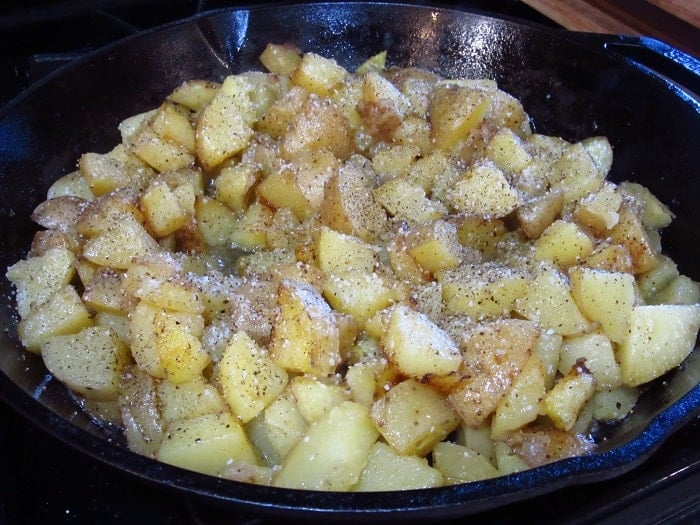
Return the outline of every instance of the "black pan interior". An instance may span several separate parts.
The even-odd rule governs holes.
[[[500,87],[522,100],[538,132],[557,135],[573,141],[592,135],[608,135],[616,153],[611,179],[639,181],[652,189],[678,217],[664,233],[662,241],[683,272],[700,280],[698,218],[699,183],[694,179],[700,162],[700,149],[692,145],[700,134],[700,105],[671,83],[614,54],[580,43],[574,35],[471,13],[438,8],[376,3],[334,3],[250,8],[216,12],[128,39],[85,58],[29,90],[0,112],[0,224],[4,237],[0,263],[4,268],[25,254],[35,227],[27,218],[54,179],[74,169],[79,155],[86,151],[108,151],[119,139],[116,125],[125,117],[152,108],[183,80],[195,78],[221,79],[228,74],[261,67],[257,58],[267,42],[291,42],[303,49],[332,57],[351,70],[370,56],[386,48],[391,64],[424,67],[445,75],[496,79]],[[390,517],[449,516],[476,512],[578,482],[587,482],[621,473],[637,464],[674,428],[699,412],[698,358],[684,371],[667,378],[671,388],[658,389],[663,399],[650,395],[626,428],[611,434],[608,447],[623,444],[652,416],[671,405],[670,420],[658,427],[633,449],[588,463],[575,460],[497,481],[434,490],[377,495],[365,494],[328,494],[277,490],[226,482],[186,472],[133,455],[117,444],[121,437],[112,430],[98,427],[79,411],[65,389],[49,378],[38,359],[21,351],[15,337],[10,285],[3,279],[0,313],[5,330],[0,335],[0,392],[11,405],[54,435],[98,458],[150,482],[167,485],[229,505],[249,505],[263,512],[311,515],[328,512],[341,516],[356,516],[357,512],[379,519]],[[681,405],[672,405],[688,392]]]

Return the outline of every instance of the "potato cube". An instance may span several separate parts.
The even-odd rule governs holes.
[[[632,258],[628,249],[624,246],[617,244],[600,244],[593,253],[581,261],[581,265],[600,270],[614,272],[630,273],[633,268]]]
[[[290,383],[290,390],[297,402],[298,410],[307,422],[312,423],[320,419],[334,407],[339,405],[349,400],[346,390],[340,385],[324,382],[308,376],[295,376]]]
[[[83,250],[83,256],[88,260],[98,265],[111,267],[117,269],[128,269],[133,258],[155,253],[159,251],[159,247],[155,240],[148,233],[141,223],[128,214],[123,214],[121,223],[105,230],[104,232],[86,240]]]
[[[459,417],[442,395],[431,388],[412,379],[407,379],[392,387],[385,395],[374,403],[371,410],[373,420],[382,436],[399,454],[424,456],[432,450],[436,443],[440,442],[459,425]]]
[[[81,171],[77,170],[60,177],[52,183],[47,192],[47,199],[52,199],[65,196],[77,197],[86,201],[91,201],[95,197],[90,188],[88,183],[82,175]]]
[[[435,468],[431,467],[426,458],[413,455],[400,455],[384,442],[377,442],[371,447],[367,464],[362,473],[357,484],[352,487],[353,492],[385,491],[419,489],[443,486],[443,474]]]
[[[584,360],[585,366],[595,379],[597,389],[611,389],[620,386],[622,382],[620,368],[616,360],[613,346],[610,339],[602,333],[593,332],[576,336],[565,337],[560,352],[559,371],[563,374],[568,373],[578,360]]]
[[[390,141],[393,137],[394,133],[411,109],[410,103],[407,97],[385,77],[378,72],[370,71],[362,76],[362,97],[357,106],[357,110],[362,118],[364,126],[370,134],[382,140]]]
[[[635,281],[631,273],[609,272],[588,268],[584,266],[570,267],[569,274],[572,296],[583,314],[589,319],[599,323],[607,336],[616,343],[620,343],[627,337],[632,310],[636,301]]]
[[[636,386],[652,380],[679,365],[694,349],[700,322],[700,305],[639,305],[634,307],[631,318],[629,336],[618,346],[617,355],[621,370],[623,385]]]
[[[332,275],[323,283],[323,295],[331,306],[340,312],[352,315],[357,320],[361,322],[367,320],[377,312],[393,304],[397,298],[396,294],[384,279],[376,273],[363,274],[347,273],[341,276]]]
[[[88,327],[76,333],[51,337],[41,345],[42,359],[48,370],[60,381],[73,390],[88,398],[103,401],[116,400],[118,387],[123,368],[129,360],[128,348],[111,329],[101,327]]]
[[[556,220],[547,227],[535,242],[534,259],[543,261],[548,260],[560,267],[565,268],[577,263],[581,259],[591,254],[594,249],[594,241],[575,223],[563,220]]]
[[[642,203],[643,207],[643,211],[640,218],[643,225],[647,228],[660,229],[669,225],[672,221],[674,216],[667,206],[660,201],[650,190],[641,184],[628,181],[623,181],[619,186],[623,193],[630,195]]]
[[[461,263],[464,256],[464,251],[459,241],[456,228],[453,224],[440,220],[434,222],[419,224],[409,232],[406,241],[409,246],[408,252],[423,269],[434,275],[441,270],[457,267]]]
[[[236,212],[241,213],[248,205],[252,188],[253,188],[257,181],[257,176],[255,167],[250,164],[241,163],[222,168],[214,181],[215,198]]]
[[[159,381],[155,387],[160,405],[160,411],[163,419],[167,422],[175,420],[196,417],[203,415],[227,412],[228,408],[225,401],[219,391],[202,376],[196,376],[190,381],[184,383],[176,384],[166,380]]]
[[[70,282],[75,274],[76,256],[66,248],[54,248],[39,256],[24,259],[8,267],[6,275],[16,289],[15,299],[20,317],[26,317],[32,309],[47,301],[52,295]]]
[[[427,316],[401,304],[393,306],[387,330],[381,341],[389,361],[403,374],[421,381],[436,376],[443,376],[451,374],[458,370],[462,362],[462,357],[457,346],[447,333],[436,325]]]
[[[272,482],[273,486],[314,490],[338,491],[350,489],[358,480],[367,462],[370,449],[378,437],[378,433],[368,413],[367,408],[359,404],[347,401],[335,407],[317,422],[310,426],[306,434],[285,458],[280,470],[276,471]]]
[[[447,442],[441,442],[435,445],[433,452],[433,466],[442,473],[446,484],[458,484],[498,477],[500,474],[494,465],[486,458],[477,452],[464,446],[455,443]]]
[[[542,403],[544,412],[552,421],[557,428],[567,431],[572,428],[582,409],[595,392],[596,388],[596,382],[594,377],[583,365],[575,364],[567,374],[557,381],[553,388],[547,393]]]
[[[320,294],[308,284],[284,279],[280,284],[278,294],[279,315],[273,330],[269,348],[273,363],[292,371],[328,376],[335,372],[336,367],[340,365],[341,357],[339,351],[339,329],[337,319],[333,311]]]
[[[662,289],[652,296],[648,302],[654,304],[683,304],[690,305],[700,303],[700,284],[685,275],[679,275],[674,278]]]
[[[38,353],[42,344],[54,336],[65,335],[75,333],[93,324],[89,313],[73,285],[64,285],[50,296],[46,301],[31,309],[27,316],[21,319],[17,327],[18,334],[21,342],[27,350]]]
[[[622,193],[613,183],[606,182],[598,192],[591,194],[580,201],[574,211],[574,218],[580,224],[591,229],[597,234],[602,234],[607,230],[615,226],[619,220],[619,215],[618,211],[622,203],[623,198]]]
[[[236,247],[246,250],[250,250],[267,246],[267,230],[272,223],[274,214],[270,208],[259,202],[253,202],[239,218],[236,227],[231,236],[231,243]]]
[[[184,82],[173,90],[167,98],[171,102],[182,105],[196,112],[203,110],[209,103],[221,87],[218,83],[212,81],[200,80],[189,80]]]
[[[518,172],[524,169],[533,159],[527,150],[522,140],[513,130],[506,128],[501,128],[495,134],[489,142],[486,148],[486,156],[491,160],[502,170],[509,172]]]
[[[269,175],[258,184],[256,191],[258,198],[265,204],[275,210],[282,208],[289,208],[297,219],[301,221],[307,218],[313,211],[311,205],[304,195],[293,173],[290,169],[283,169],[282,171],[276,172]]]
[[[619,244],[627,248],[632,258],[632,272],[636,274],[648,272],[654,268],[659,264],[658,251],[655,247],[649,232],[645,229],[641,220],[627,203],[623,203],[620,208],[619,212],[620,216],[618,223],[609,231],[608,236],[612,244]]]
[[[545,368],[538,356],[532,354],[505,396],[501,398],[497,405],[492,419],[491,432],[492,438],[497,440],[503,438],[510,432],[518,429],[537,419],[539,415],[540,403],[545,396]]]
[[[159,237],[164,237],[176,231],[186,225],[189,221],[190,217],[186,210],[181,207],[176,194],[167,184],[159,181],[153,181],[141,196],[140,201],[141,208],[151,230]]]
[[[442,295],[446,310],[453,313],[465,314],[474,319],[479,319],[507,314],[514,308],[516,300],[525,294],[527,287],[527,277],[526,273],[497,263],[488,262],[480,264],[465,264],[453,270],[442,272],[437,276],[442,288]]]
[[[272,73],[288,76],[291,75],[298,66],[301,59],[301,53],[299,49],[292,45],[288,44],[278,44],[268,43],[259,58],[262,64]]]
[[[600,171],[593,159],[584,146],[580,142],[566,146],[560,158],[553,163],[551,169],[551,178],[552,190],[562,192],[565,202],[573,201],[585,197],[601,188],[605,174]]]
[[[211,360],[209,355],[203,348],[200,339],[195,334],[203,322],[201,316],[182,312],[177,315],[161,310],[156,313],[153,320],[153,326],[159,360],[163,368],[165,378],[176,384],[188,382],[199,376]]]
[[[468,426],[479,426],[495,409],[499,401],[507,393],[529,359],[539,332],[535,323],[516,319],[504,319],[502,320],[480,323],[465,332],[461,345],[463,356],[463,363],[459,373],[460,379],[448,394],[450,404]]]
[[[573,335],[583,333],[589,330],[591,326],[590,321],[583,315],[572,296],[570,286],[565,276],[555,269],[550,268],[541,270],[528,284],[525,294],[515,301],[515,311],[522,315],[526,318],[539,323],[545,327],[563,335]]]
[[[504,217],[516,209],[523,202],[518,194],[510,185],[504,174],[495,164],[488,162],[480,162],[468,168],[464,175],[448,193],[448,201],[459,212],[491,218]]]
[[[432,129],[432,136],[437,148],[449,152],[461,141],[465,139],[473,129],[481,123],[490,105],[490,98],[482,91],[454,85],[444,85],[433,90],[428,107],[428,114]]]
[[[446,215],[446,210],[440,202],[429,199],[421,187],[410,182],[405,177],[397,177],[384,183],[375,189],[374,198],[389,214],[398,220],[402,220],[412,224],[417,224],[441,218]]]
[[[324,198],[321,204],[320,213],[322,222],[329,227],[339,232],[354,235],[366,241],[371,241],[380,235],[386,228],[386,214],[382,207],[375,201],[371,189],[371,185],[366,176],[358,167],[345,163],[338,172],[328,180],[325,187]]]
[[[255,86],[243,75],[232,75],[226,77],[220,89],[200,113],[196,127],[196,154],[199,161],[205,170],[211,170],[246,147],[253,135],[252,124],[255,118],[254,107],[250,95]]]
[[[241,425],[230,413],[225,412],[170,421],[163,440],[156,454],[158,460],[181,468],[214,476],[221,476],[231,462],[257,465],[255,453]]]
[[[178,109],[173,103],[165,101],[158,109],[155,114],[151,117],[150,122],[151,129],[161,138],[165,141],[179,145],[183,148],[190,154],[195,154],[195,132],[185,112]]]
[[[301,110],[290,123],[283,136],[280,148],[280,155],[286,160],[292,160],[302,155],[313,151],[326,149],[332,153],[340,160],[347,160],[355,149],[355,140],[350,123],[339,107],[327,99],[311,94],[303,104]]]
[[[216,199],[205,197],[201,197],[196,200],[195,209],[195,216],[198,228],[207,246],[230,246],[234,230],[236,230],[238,219],[234,212],[225,204]]]
[[[291,74],[290,79],[292,84],[300,86],[313,93],[323,96],[327,96],[331,94],[332,90],[346,78],[348,72],[334,60],[311,52],[303,54],[296,68]]]
[[[520,226],[529,239],[533,239],[537,238],[554,222],[561,212],[564,204],[564,195],[560,192],[549,191],[544,194],[523,204],[516,212]]]
[[[150,375],[133,364],[127,364],[124,369],[118,389],[118,394],[125,436],[130,450],[149,457],[154,457],[162,440],[164,429],[164,423],[161,413],[160,402],[157,392],[157,380]]]
[[[281,395],[275,400],[265,409],[263,424],[269,442],[279,460],[274,464],[280,464],[282,458],[286,456],[303,437],[308,429],[308,424],[302,415],[297,403],[292,396]]]
[[[317,238],[315,250],[317,263],[320,269],[327,274],[343,275],[355,272],[362,274],[369,274],[373,272],[377,261],[377,255],[374,247],[354,236],[338,232],[323,225]]]
[[[262,348],[244,332],[237,332],[230,340],[217,366],[216,373],[216,379],[220,387],[225,400],[231,408],[232,413],[242,422],[246,423],[256,416],[285,389],[288,381],[288,373],[272,361],[266,350]]]
[[[132,298],[128,296],[122,286],[122,274],[108,268],[101,268],[85,287],[82,295],[82,299],[85,305],[95,310],[116,313],[123,313],[128,311],[134,306]]]
[[[190,153],[182,145],[167,141],[154,132],[153,129],[147,126],[136,133],[130,145],[129,151],[141,160],[159,172],[164,172],[171,171],[193,166],[195,162],[194,156]]]
[[[596,392],[589,402],[592,407],[592,417],[597,420],[607,422],[612,422],[620,420],[627,416],[634,407],[637,402],[640,393],[638,388],[634,387],[621,386],[610,390],[604,389]]]

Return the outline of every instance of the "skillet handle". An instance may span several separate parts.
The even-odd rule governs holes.
[[[672,81],[691,93],[700,100],[700,60],[660,40],[642,36],[631,36],[578,32],[571,32],[570,35],[578,42],[616,53]]]

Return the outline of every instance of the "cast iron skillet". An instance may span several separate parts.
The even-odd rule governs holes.
[[[191,78],[219,79],[228,74],[260,67],[257,58],[267,42],[293,42],[302,49],[333,57],[351,70],[374,53],[387,48],[391,64],[429,68],[445,75],[495,78],[501,87],[522,100],[538,132],[559,135],[571,141],[598,134],[607,135],[615,148],[612,180],[634,179],[650,187],[678,216],[663,235],[664,245],[684,273],[700,280],[698,219],[700,148],[693,144],[700,135],[700,104],[670,81],[605,48],[604,44],[639,45],[639,41],[609,39],[555,31],[475,14],[438,8],[372,3],[335,3],[243,9],[215,12],[130,38],[83,58],[24,93],[0,112],[0,226],[5,237],[0,258],[2,268],[24,256],[35,228],[28,218],[53,180],[74,169],[80,152],[109,150],[119,139],[116,126],[123,118],[156,106],[178,83]],[[17,343],[10,285],[3,279],[0,312],[5,329],[0,335],[0,389],[4,400],[35,424],[79,450],[139,478],[227,506],[240,506],[270,515],[375,519],[450,517],[478,512],[578,483],[589,483],[623,474],[647,458],[671,432],[700,414],[700,356],[696,350],[683,368],[656,382],[641,400],[634,414],[609,432],[598,455],[570,459],[530,471],[487,481],[437,489],[373,494],[326,493],[268,488],[215,479],[159,463],[128,452],[118,431],[95,424],[79,411],[66,389],[48,376],[39,359],[22,351]],[[678,54],[683,75],[697,86],[698,61]]]

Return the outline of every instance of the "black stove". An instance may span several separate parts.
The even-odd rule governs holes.
[[[224,509],[147,483],[82,454],[35,427],[0,401],[0,524],[69,523],[111,524],[136,523],[173,524],[267,524],[268,520],[255,515]],[[0,107],[45,75],[87,52],[143,30],[210,10],[244,4],[229,1],[197,0],[3,0],[0,15]],[[597,484],[570,488],[467,518],[470,523],[611,524],[700,523],[700,419],[696,419],[668,440],[651,459],[628,474]],[[463,0],[453,7],[478,10],[552,27],[556,25],[518,0]]]

